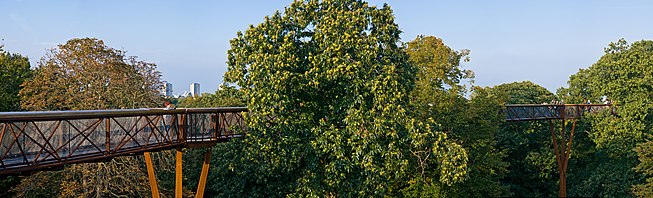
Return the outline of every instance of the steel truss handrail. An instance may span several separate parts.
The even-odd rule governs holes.
[[[609,109],[614,114],[615,107],[611,104],[562,104],[558,105],[548,104],[507,104],[503,110],[506,116],[506,121],[521,121],[544,120],[571,119],[581,118],[585,113],[593,113]]]
[[[186,147],[204,147],[211,146],[218,142],[222,142],[241,135],[236,128],[245,129],[245,123],[241,113],[247,111],[247,107],[223,107],[215,108],[173,109],[172,110],[158,109],[85,110],[75,111],[4,112],[0,113],[0,175],[45,169],[73,163],[81,163],[103,161],[117,156],[128,155],[150,151]]]

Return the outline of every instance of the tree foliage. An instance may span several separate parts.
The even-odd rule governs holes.
[[[502,118],[497,110],[500,106],[495,98],[487,94],[486,90],[477,87],[471,100],[465,98],[466,86],[461,83],[466,80],[473,81],[473,71],[462,69],[461,62],[468,60],[469,50],[456,51],[445,45],[441,39],[431,36],[418,36],[416,39],[407,43],[405,50],[409,56],[409,63],[417,68],[415,88],[410,94],[410,104],[413,109],[413,117],[419,120],[433,119],[437,124],[434,129],[446,132],[450,138],[462,145],[469,154],[468,177],[464,182],[451,186],[434,185],[426,184],[413,189],[407,196],[434,197],[495,196],[495,197],[508,195],[508,189],[502,186],[499,179],[507,172],[506,168],[507,164],[503,161],[504,155],[502,151],[496,147],[496,140],[497,124]],[[419,155],[415,156],[419,159],[423,157]],[[427,181],[431,179],[426,176]]]
[[[156,69],[156,65],[139,60],[135,57],[127,57],[123,51],[113,49],[105,45],[101,40],[89,38],[73,39],[55,49],[50,50],[39,63],[39,67],[34,72],[34,77],[22,84],[23,88],[20,92],[22,108],[30,110],[69,110],[156,107],[161,104],[162,99],[158,92],[161,85],[160,74]],[[19,196],[35,197],[58,196],[65,197],[80,196],[84,197],[97,196],[150,196],[150,191],[142,161],[133,157],[120,157],[106,163],[99,163],[79,164],[68,166],[63,171],[45,172],[40,172],[23,179],[22,183],[12,190]]]
[[[638,155],[638,159],[640,162],[635,169],[638,172],[642,173],[647,177],[645,183],[635,185],[633,188],[633,192],[636,196],[641,197],[653,197],[653,141],[648,141],[639,145],[636,149]]]
[[[19,94],[20,86],[23,82],[31,77],[32,73],[28,59],[19,54],[13,54],[3,50],[2,46],[0,46],[0,111],[16,111],[20,110],[20,99]]]
[[[249,174],[250,178],[242,177],[225,183],[235,185],[221,190],[226,194],[241,193],[251,196],[278,196],[291,195],[314,196],[379,196],[397,193],[419,178],[408,178],[406,173],[419,170],[416,157],[410,152],[419,150],[430,154],[435,163],[430,168],[429,177],[448,185],[463,179],[466,171],[467,154],[459,145],[447,140],[445,133],[436,132],[431,123],[408,117],[408,94],[413,87],[416,69],[407,62],[407,55],[399,45],[399,30],[389,5],[378,8],[361,1],[333,1],[296,1],[286,8],[283,14],[278,12],[266,18],[263,23],[249,28],[244,34],[240,33],[231,42],[231,48],[228,52],[228,71],[225,75],[225,81],[238,84],[243,91],[250,112],[246,115],[249,130],[242,147],[245,158],[239,163],[234,163],[234,175]],[[246,184],[249,190],[235,189]]]
[[[81,39],[72,39],[56,48],[50,50],[40,62],[33,79],[24,83],[21,92],[21,106],[28,110],[65,110],[133,108],[159,106],[162,100],[158,91],[162,85],[160,80],[161,74],[156,69],[156,65],[139,60],[135,57],[126,57],[124,51],[113,49],[106,46],[103,41],[96,39],[85,38]]]
[[[528,122],[520,122],[514,123],[496,122],[499,129],[496,135],[498,147],[503,149],[505,153],[509,171],[502,180],[502,184],[509,186],[510,190],[512,196],[521,197],[544,197],[557,195],[557,170],[549,129],[549,123],[542,121],[532,121]],[[501,106],[508,104],[538,104],[547,103],[556,99],[555,95],[543,87],[529,81],[502,84],[487,89],[488,94],[494,97]]]
[[[592,101],[611,100],[617,105],[616,116],[609,112],[587,116],[584,121],[588,125],[586,130],[588,146],[583,149],[593,151],[591,155],[587,155],[587,164],[580,164],[584,167],[595,167],[591,169],[579,169],[578,178],[582,191],[577,192],[578,195],[611,197],[618,196],[632,196],[630,188],[635,185],[632,192],[639,196],[645,196],[647,192],[640,189],[648,184],[636,185],[643,182],[642,175],[637,173],[633,169],[637,164],[638,154],[643,164],[650,150],[643,149],[635,150],[637,145],[650,141],[653,133],[651,129],[653,122],[653,100],[653,41],[640,41],[630,44],[623,39],[611,44],[605,49],[605,54],[594,64],[587,69],[580,69],[578,73],[571,76],[569,82],[569,88],[559,89],[559,94],[569,101],[576,102],[587,99]],[[635,170],[646,173],[646,164]],[[594,186],[605,186],[599,189]]]

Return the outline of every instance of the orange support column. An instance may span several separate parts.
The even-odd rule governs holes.
[[[207,179],[210,162],[211,157],[212,153],[211,148],[210,146],[207,150],[202,167],[200,178],[195,198],[203,198],[206,183],[206,179]]]
[[[154,172],[154,168],[152,163],[151,156],[150,152],[144,152],[145,159],[146,161],[146,165],[148,173],[148,176],[151,188],[153,198],[159,198],[160,196],[158,189],[157,181],[156,180],[156,176]]]
[[[182,148],[177,148],[176,151],[176,171],[175,193],[175,197],[178,198],[182,198],[182,178],[183,180],[182,171]]]
[[[566,180],[568,165],[568,163],[570,156],[574,133],[576,124],[576,120],[572,121],[571,131],[568,137],[566,135],[566,121],[564,118],[561,122],[562,127],[560,133],[560,139],[557,138],[554,129],[554,122],[549,120],[551,134],[554,147],[554,151],[559,172],[559,197],[566,197]]]

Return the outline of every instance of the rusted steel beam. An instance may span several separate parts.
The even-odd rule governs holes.
[[[198,187],[195,198],[203,198],[209,169],[210,167],[210,161],[212,153],[212,150],[210,146],[206,151],[205,155],[200,176],[200,179],[198,185]]]
[[[155,174],[154,169],[153,163],[152,161],[150,152],[144,152],[143,154],[145,158],[148,175],[148,177],[152,193],[152,197],[155,198],[159,198],[160,196],[158,189],[157,179]]]
[[[182,169],[183,171],[182,162],[182,148],[176,148],[176,152],[175,179],[175,197],[178,198],[182,198],[183,194],[183,186],[182,184],[183,180],[183,176]]]

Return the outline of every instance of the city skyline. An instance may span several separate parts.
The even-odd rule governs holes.
[[[200,83],[191,83],[188,90],[181,90],[175,91],[173,87],[174,87],[172,83],[166,82],[164,82],[163,85],[162,89],[160,91],[163,96],[168,97],[178,98],[181,97],[191,97],[200,96],[204,94],[202,93],[211,93],[209,92],[201,92],[200,85]]]
[[[555,92],[557,88],[565,86],[569,76],[577,72],[579,68],[587,68],[603,55],[603,48],[623,37],[631,43],[643,39],[652,39],[653,29],[647,19],[653,18],[653,3],[645,1],[614,2],[610,1],[562,1],[528,2],[517,1],[485,2],[370,1],[370,4],[380,6],[387,2],[394,11],[397,23],[403,32],[401,36],[404,42],[412,40],[418,35],[432,35],[443,39],[446,44],[456,50],[471,49],[470,61],[461,65],[465,69],[471,69],[476,73],[475,85],[492,86],[509,82],[529,80]],[[0,3],[0,15],[7,20],[0,20],[3,30],[0,35],[7,51],[28,56],[33,68],[46,51],[73,38],[92,37],[104,40],[108,46],[127,51],[127,55],[134,55],[145,61],[156,63],[163,74],[163,80],[179,85],[187,85],[193,82],[203,84],[206,93],[213,93],[222,81],[222,76],[227,69],[226,58],[230,39],[234,38],[237,31],[245,31],[250,24],[256,25],[263,22],[264,18],[289,5],[291,1],[244,1],[224,2],[202,1],[191,3],[160,1],[140,1],[90,2],[74,0],[47,2],[11,0]]]

